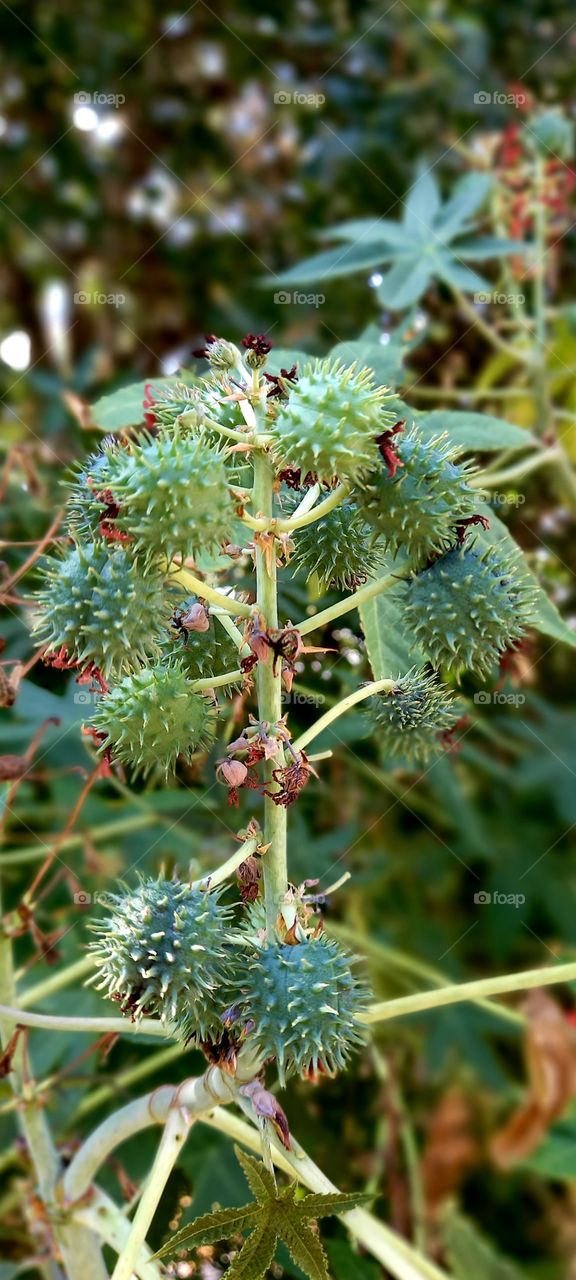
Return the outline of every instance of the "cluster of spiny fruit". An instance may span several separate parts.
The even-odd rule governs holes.
[[[110,758],[143,773],[172,771],[177,759],[208,749],[216,733],[214,699],[192,689],[192,681],[238,670],[238,648],[217,621],[207,616],[207,628],[176,635],[173,616],[186,617],[194,603],[174,581],[174,562],[233,545],[246,452],[231,450],[210,423],[250,437],[243,412],[250,399],[254,370],[265,365],[268,342],[249,334],[244,351],[224,340],[212,340],[207,349],[211,373],[194,387],[179,384],[147,394],[144,430],[105,440],[99,452],[83,463],[71,482],[67,518],[70,540],[62,555],[45,561],[36,633],[49,661],[78,668],[80,679],[97,678],[102,692],[90,726],[98,746]],[[520,637],[531,617],[532,592],[519,560],[468,536],[478,500],[469,465],[444,438],[431,438],[415,425],[406,431],[387,389],[375,385],[371,373],[327,359],[267,377],[263,424],[276,477],[278,512],[286,515],[294,501],[293,489],[317,480],[328,489],[339,480],[349,491],[342,502],[317,521],[293,533],[291,569],[315,576],[321,588],[349,589],[374,572],[385,549],[410,565],[403,600],[406,628],[438,671],[487,673]],[[385,746],[419,762],[438,746],[438,735],[457,721],[461,709],[431,669],[415,669],[401,676],[393,692],[371,702]]]
[[[343,500],[315,523],[296,530],[290,540],[293,569],[315,577],[321,588],[349,590],[377,570],[383,551],[397,557],[404,578],[402,606],[407,630],[427,654],[431,664],[400,674],[391,692],[369,700],[383,746],[417,762],[425,760],[461,716],[460,704],[437,673],[489,672],[529,624],[534,596],[520,561],[469,535],[479,519],[470,466],[449,444],[399,420],[398,404],[368,373],[327,358],[273,375],[264,370],[269,343],[250,334],[241,349],[221,339],[208,342],[209,376],[194,386],[178,385],[146,394],[144,429],[107,440],[72,479],[67,518],[70,539],[61,555],[45,562],[36,631],[49,661],[77,669],[80,679],[97,680],[102,692],[89,727],[107,761],[128,765],[135,773],[171,772],[177,762],[209,748],[216,733],[215,697],[193,683],[231,674],[229,693],[238,679],[238,647],[218,619],[178,587],[176,568],[197,556],[223,549],[238,557],[234,542],[254,414],[253,387],[258,380],[261,425],[274,474],[278,515],[291,513],[295,492],[317,482],[329,493],[337,483],[345,486]],[[185,1042],[249,1044],[262,1062],[275,1059],[282,1083],[290,1073],[334,1073],[363,1037],[362,1017],[367,989],[353,975],[349,956],[303,918],[290,936],[262,929],[261,901],[252,902],[244,927],[234,928],[218,894],[166,879],[144,881],[114,898],[110,916],[99,924],[95,951],[101,987],[134,1016],[157,1015],[175,1027]],[[276,660],[264,647],[254,660]],[[228,431],[242,444],[230,450]]]

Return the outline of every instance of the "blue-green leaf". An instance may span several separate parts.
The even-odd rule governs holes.
[[[285,272],[268,276],[259,282],[268,287],[272,284],[276,292],[286,286],[336,278],[375,266],[380,265],[390,257],[390,252],[383,244],[377,245],[369,242],[354,244],[325,251],[315,255]]]
[[[436,258],[431,254],[398,260],[385,275],[377,291],[380,302],[394,310],[401,310],[415,303],[426,291],[434,273],[434,265]]]
[[[418,415],[418,426],[423,430],[432,434],[438,434],[446,431],[452,441],[463,449],[483,452],[524,448],[534,443],[534,438],[529,431],[503,419],[486,414],[465,410],[437,409]]]
[[[431,170],[427,169],[419,174],[405,199],[404,223],[418,239],[429,239],[430,230],[440,209],[440,194],[437,183]]]
[[[438,220],[438,225],[444,238],[449,240],[461,232],[466,226],[469,220],[483,204],[492,185],[493,180],[489,174],[471,173],[466,175],[458,181],[451,196],[442,209],[441,216]]]

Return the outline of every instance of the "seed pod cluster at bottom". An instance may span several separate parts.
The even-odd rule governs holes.
[[[246,1043],[253,1046],[265,1059],[275,1059],[281,1086],[294,1073],[313,1078],[321,1074],[333,1075],[343,1068],[351,1052],[366,1041],[366,1029],[358,1018],[369,1002],[369,991],[353,974],[349,956],[332,940],[321,934],[295,945],[279,942],[263,945],[245,959],[239,982],[238,1004],[248,1029]]]
[[[225,989],[227,980],[227,945],[230,911],[219,902],[218,893],[209,893],[176,880],[143,878],[134,890],[108,895],[109,916],[93,922],[92,927],[99,938],[90,946],[99,969],[92,982],[109,997],[120,1002],[133,1017],[154,1016],[175,1026],[182,1040],[216,1038],[222,1033],[221,1013],[224,1002],[219,993]]]
[[[399,677],[390,693],[382,693],[370,699],[367,710],[378,731],[378,740],[385,752],[403,757],[414,764],[424,764],[432,757],[441,753],[442,745],[441,735],[454,728],[463,711],[463,706],[439,680],[436,675],[415,667]]]

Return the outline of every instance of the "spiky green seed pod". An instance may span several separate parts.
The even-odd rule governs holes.
[[[166,879],[142,878],[137,889],[107,896],[110,915],[91,925],[98,938],[90,947],[99,970],[91,982],[109,997],[120,1002],[133,1017],[154,1016],[174,1026],[182,1040],[216,1038],[222,1034],[220,1015],[225,1003],[219,994],[226,984],[227,966],[226,945],[230,912],[220,904],[217,893],[207,893],[188,884]]]
[[[372,532],[353,502],[345,500],[320,520],[299,530],[294,534],[295,550],[290,562],[295,572],[306,571],[308,579],[315,573],[323,590],[333,587],[345,590],[352,590],[364,582],[377,568],[381,558],[379,552],[372,546],[373,540]]]
[[[458,449],[450,445],[447,435],[431,438],[426,437],[414,425],[409,432],[396,438],[395,452],[400,464],[394,476],[390,476],[382,459],[378,468],[368,479],[357,497],[358,510],[372,528],[385,539],[387,547],[394,552],[402,548],[412,557],[423,557],[454,542],[454,523],[473,512],[480,495],[469,486],[471,467],[468,462],[457,462]]]
[[[106,735],[101,749],[110,749],[113,759],[130,766],[135,774],[161,773],[165,776],[174,769],[178,756],[190,759],[193,754],[209,749],[215,735],[215,711],[207,698],[191,689],[189,680],[180,664],[174,660],[148,667],[123,678],[98,704],[91,723],[98,733]]]
[[[303,474],[311,472],[328,483],[335,477],[356,483],[377,467],[379,457],[375,437],[386,426],[385,403],[390,393],[384,388],[375,386],[371,372],[365,368],[358,371],[355,365],[346,367],[336,360],[325,359],[312,362],[305,367],[297,383],[291,386],[289,397],[270,428],[275,454],[282,466],[300,468]]]
[[[400,675],[390,693],[382,693],[369,700],[367,711],[377,728],[378,740],[386,754],[401,756],[415,764],[423,764],[443,750],[440,735],[453,729],[462,713],[462,706],[447,687],[441,684],[436,675],[427,673],[425,669],[414,667],[404,675]]]
[[[130,450],[110,455],[106,477],[107,487],[120,508],[114,526],[131,538],[133,549],[148,558],[161,554],[169,558],[178,553],[188,555],[215,548],[229,535],[234,515],[226,469],[221,452],[201,436],[178,425],[171,431],[161,430],[155,438],[143,433]]]
[[[199,396],[197,388],[181,382],[170,385],[161,384],[156,385],[152,382],[150,386],[150,395],[151,405],[149,411],[153,417],[155,425],[162,428],[174,426],[181,415],[185,413],[193,413],[198,410]]]
[[[36,596],[42,612],[33,631],[39,642],[53,652],[65,647],[69,656],[82,664],[94,663],[106,677],[137,669],[143,661],[159,656],[169,623],[171,611],[163,574],[151,565],[147,571],[133,562],[126,549],[120,545],[98,542],[68,548],[62,557],[51,557],[44,562],[43,571],[44,585]]]
[[[113,455],[126,452],[114,437],[107,437],[102,443],[100,451],[91,455],[75,466],[73,473],[67,484],[69,494],[66,511],[68,528],[73,536],[81,540],[95,540],[101,535],[100,523],[106,513],[109,504],[106,496],[107,490],[107,480]]]
[[[260,947],[251,959],[248,955],[239,979],[241,988],[240,1011],[249,1028],[247,1040],[264,1059],[275,1058],[281,1085],[293,1074],[312,1075],[323,1073],[332,1075],[343,1068],[351,1052],[365,1041],[364,1028],[358,1016],[366,1007],[369,997],[368,989],[353,975],[349,956],[332,940],[322,934],[295,945],[276,943]]]
[[[534,617],[535,591],[524,567],[521,555],[490,548],[464,545],[453,549],[412,578],[407,591],[405,613],[408,628],[434,664],[458,673],[467,670],[486,675],[495,667],[504,651],[518,642]]]
[[[184,669],[191,680],[202,679],[222,675],[239,667],[240,660],[237,646],[221,625],[210,615],[208,619],[208,629],[204,631],[187,630],[184,623],[180,624],[184,629],[181,637],[171,647],[172,651],[177,653]],[[186,616],[192,606],[197,603],[196,598],[190,596],[178,609],[176,617],[181,618]]]

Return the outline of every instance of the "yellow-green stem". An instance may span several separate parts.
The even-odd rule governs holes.
[[[270,846],[263,861],[263,873],[268,937],[272,938],[278,913],[287,891],[287,835],[286,808],[275,804],[270,796],[264,796],[264,842]],[[274,546],[267,556],[267,549],[256,545],[257,606],[268,628],[278,627],[277,584],[277,572]],[[282,685],[279,664],[276,674],[271,654],[267,661],[259,663],[257,681],[259,719],[272,724],[280,720],[282,713]],[[272,516],[274,471],[265,452],[254,455],[254,498],[256,509],[268,518]],[[275,788],[273,773],[279,761],[269,760],[264,765],[267,788]]]

